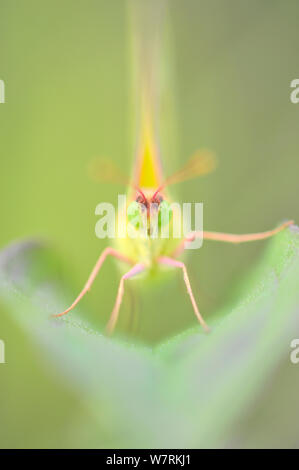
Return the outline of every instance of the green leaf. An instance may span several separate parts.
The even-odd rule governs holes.
[[[92,445],[100,447],[144,447],[148,448],[203,447],[297,447],[299,415],[296,393],[299,385],[299,366],[290,362],[291,340],[299,336],[299,232],[297,227],[291,227],[268,242],[262,259],[244,282],[235,287],[229,304],[214,316],[211,334],[204,334],[198,325],[153,349],[118,338],[108,338],[87,323],[87,312],[83,312],[79,305],[75,312],[59,319],[50,318],[50,314],[62,311],[70,299],[57,257],[46,246],[33,242],[14,244],[2,252],[0,258],[0,297],[14,320],[37,346],[44,364],[50,364],[59,374],[63,383],[80,399],[97,424],[88,430]],[[109,438],[104,434],[109,427]]]
[[[87,322],[78,318],[85,317],[79,306],[75,314],[58,319],[50,318],[51,314],[61,311],[69,300],[63,293],[58,281],[57,275],[60,271],[59,264],[54,255],[46,247],[34,242],[26,242],[11,246],[2,253],[0,259],[0,271],[1,295],[13,317],[24,330],[29,335],[38,343],[41,351],[55,366],[72,389],[81,396],[92,415],[101,422],[104,404],[109,417],[108,421],[114,422],[117,415],[115,434],[123,436],[117,445],[125,445],[126,441],[135,438],[135,445],[138,446],[138,428],[141,412],[149,421],[152,411],[152,383],[154,364],[145,348],[122,344],[108,339],[102,334],[93,330]],[[154,429],[152,425],[140,438],[150,439]],[[132,432],[127,431],[127,421],[131,422]]]

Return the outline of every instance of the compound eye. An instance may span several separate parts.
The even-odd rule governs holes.
[[[161,204],[163,200],[163,197],[159,194],[157,194],[154,198],[153,200],[152,198],[152,202],[157,204]]]
[[[158,221],[158,225],[160,228],[169,224],[173,214],[173,212],[171,208],[171,206],[167,201],[163,200],[160,204],[159,206]]]
[[[135,202],[139,203],[143,203],[144,200],[142,196],[140,195],[138,195]]]
[[[139,229],[142,225],[142,204],[136,201],[132,201],[127,208],[127,213],[128,221],[137,229]]]

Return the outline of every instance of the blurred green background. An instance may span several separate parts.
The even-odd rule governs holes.
[[[86,173],[87,163],[95,156],[107,156],[129,172],[133,158],[131,79],[127,3],[122,0],[50,0],[0,0],[0,77],[6,84],[6,104],[0,104],[1,161],[0,165],[1,249],[12,241],[27,237],[45,239],[58,251],[71,286],[70,299],[81,288],[97,258],[108,242],[96,238],[94,231],[96,221],[95,206],[102,201],[115,202],[119,189],[115,186],[90,182]],[[204,201],[204,229],[238,233],[268,230],[288,218],[299,219],[297,198],[299,105],[290,103],[290,81],[298,76],[298,25],[299,5],[297,1],[246,0],[171,0],[168,13],[173,61],[169,89],[174,101],[174,145],[162,136],[162,156],[167,164],[166,173],[174,172],[197,147],[212,148],[218,156],[219,167],[213,175],[179,186],[174,195],[184,201]],[[0,426],[0,446],[59,445],[61,435],[52,436],[49,430],[60,429],[65,445],[77,445],[81,438],[66,440],[62,425],[68,420],[80,421],[80,410],[73,416],[74,398],[44,375],[35,351],[6,315],[1,311],[0,338],[5,338],[8,345],[7,360],[18,365],[18,373],[12,374],[6,369],[5,387],[1,391],[10,400],[0,404],[1,421],[7,423],[5,429]],[[216,309],[226,302],[234,282],[248,272],[265,246],[265,242],[250,245],[230,246],[206,242],[200,251],[187,259],[194,291],[207,321]],[[149,345],[197,323],[179,275],[145,291],[136,299],[128,293],[120,318],[120,329],[125,330],[134,304],[137,327],[134,335]],[[90,313],[90,320],[99,327],[108,319],[114,300],[119,278],[117,267],[109,259],[90,293],[82,302]],[[47,431],[31,430],[27,406],[37,417],[41,414],[49,427]],[[30,364],[30,373],[36,382],[34,388],[28,380],[26,364]],[[59,413],[51,414],[58,397],[61,405]],[[12,406],[15,410],[15,421],[5,415]],[[82,413],[82,421],[93,418]],[[18,388],[23,383],[21,402]],[[49,399],[46,417],[45,402]]]

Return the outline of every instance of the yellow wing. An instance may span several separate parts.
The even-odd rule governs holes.
[[[192,179],[209,173],[215,169],[217,165],[215,155],[211,151],[207,150],[200,150],[194,153],[183,167],[165,180],[163,187]]]
[[[105,158],[98,157],[91,160],[88,166],[88,174],[91,179],[96,182],[106,182],[118,184],[125,185],[125,186],[130,185],[130,180],[128,176],[124,173],[122,171],[112,160]]]

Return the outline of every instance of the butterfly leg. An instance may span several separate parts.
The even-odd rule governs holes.
[[[198,320],[203,327],[205,331],[209,332],[209,328],[200,313],[193,294],[190,282],[185,264],[183,262],[167,257],[160,257],[158,260],[159,263],[173,267],[182,269],[184,281],[187,289],[188,294],[190,298],[193,308],[195,314]]]
[[[112,256],[120,260],[130,264],[134,263],[128,258],[121,253],[111,247],[107,247],[102,253],[99,258],[90,275],[84,287],[80,293],[71,306],[61,313],[52,315],[57,318],[66,314],[74,308],[79,302],[82,298],[90,289],[101,267],[108,255]]]
[[[218,241],[237,244],[247,242],[255,241],[265,239],[271,237],[275,235],[286,228],[295,222],[291,220],[282,224],[276,228],[265,232],[246,234],[230,234],[218,232],[211,232],[207,231],[199,232],[194,232],[187,236],[179,245],[176,249],[172,255],[177,256],[185,249],[185,244],[193,241],[197,237],[203,237],[203,239],[210,240]]]
[[[121,305],[124,292],[124,281],[131,278],[145,270],[145,265],[140,263],[138,264],[137,264],[130,270],[122,276],[120,282],[115,303],[110,318],[106,327],[106,330],[108,334],[112,333],[115,327],[118,318],[119,310]]]

